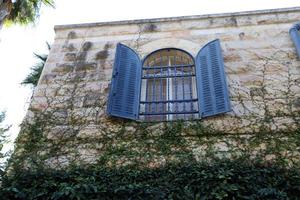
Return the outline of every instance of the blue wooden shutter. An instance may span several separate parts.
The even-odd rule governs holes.
[[[292,40],[293,40],[295,46],[297,51],[298,57],[300,60],[300,34],[299,32],[300,28],[300,24],[297,24],[295,25],[291,28],[289,32]]]
[[[201,49],[196,57],[196,69],[197,89],[200,108],[199,106],[200,117],[204,117],[212,116],[214,115],[227,112],[231,110],[225,74],[222,54],[221,51],[220,42],[218,39],[212,41],[207,44]]]
[[[142,68],[140,59],[136,52],[125,45],[118,43],[115,56],[114,67],[112,77],[109,97],[107,111],[109,115],[125,118],[132,119],[138,119],[139,101],[140,94],[141,76],[141,70]]]

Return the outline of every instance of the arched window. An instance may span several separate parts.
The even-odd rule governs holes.
[[[112,116],[143,121],[165,121],[181,119],[188,119],[208,117],[227,112],[231,110],[227,87],[222,54],[219,40],[213,40],[202,47],[195,58],[185,51],[175,48],[163,49],[150,53],[142,62],[136,52],[132,49],[120,43],[117,46],[107,107],[107,113]]]
[[[195,75],[195,65],[193,57],[185,51],[177,49],[170,48],[168,49],[162,49],[154,52],[147,56],[143,61],[141,89],[140,106],[140,110],[139,115],[141,120],[146,121],[161,121],[181,119],[189,119],[198,118],[199,113]]]

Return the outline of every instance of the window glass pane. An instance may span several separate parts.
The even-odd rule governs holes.
[[[145,59],[143,69],[143,75],[141,96],[140,115],[140,119],[148,121],[170,120],[181,119],[188,119],[198,117],[197,93],[196,92],[195,71],[193,58],[188,54],[183,51],[176,49],[162,49],[151,54]]]

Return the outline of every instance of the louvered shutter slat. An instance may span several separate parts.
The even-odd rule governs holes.
[[[138,119],[139,98],[140,94],[141,72],[141,62],[138,55],[133,50],[126,46],[122,44],[118,44],[116,51],[114,66],[110,92],[108,100],[108,104],[107,111],[109,115],[125,118],[132,119]]]
[[[231,110],[230,105],[226,80],[224,69],[223,59],[219,40],[214,40],[203,47],[199,52],[196,58],[196,68],[197,88],[199,103],[200,106],[199,111],[201,117],[206,117],[227,112]]]

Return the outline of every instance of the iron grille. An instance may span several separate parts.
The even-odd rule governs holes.
[[[142,75],[141,96],[139,118],[144,121],[166,121],[182,119],[189,119],[198,118],[199,114],[198,101],[196,86],[195,71],[195,65],[193,57],[185,51],[178,49],[162,49],[152,53],[145,58],[142,69]]]

